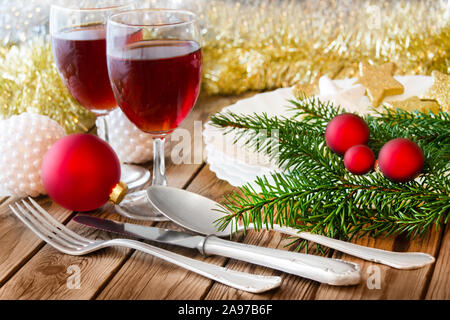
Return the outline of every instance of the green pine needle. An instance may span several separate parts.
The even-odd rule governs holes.
[[[258,177],[255,182],[261,191],[257,191],[250,185],[245,185],[227,196],[223,204],[225,216],[217,221],[218,228],[223,229],[230,224],[236,225],[241,221],[246,229],[253,222],[255,230],[270,229],[274,223],[336,238],[349,239],[367,234],[374,236],[382,235],[406,234],[412,237],[422,235],[434,225],[437,229],[441,223],[448,223],[450,207],[450,114],[443,112],[437,114],[385,109],[375,115],[363,117],[371,129],[370,147],[377,153],[387,141],[400,137],[408,138],[419,144],[424,151],[426,162],[420,179],[404,183],[395,183],[385,178],[381,173],[375,172],[360,176],[349,173],[345,168],[341,157],[330,151],[324,141],[324,133],[327,123],[338,114],[345,111],[316,99],[301,99],[290,101],[297,112],[293,118],[270,118],[265,114],[241,115],[230,113],[219,113],[211,118],[213,125],[226,129],[225,133],[236,132],[236,140],[242,140],[256,151],[270,155],[285,171],[266,177]]]

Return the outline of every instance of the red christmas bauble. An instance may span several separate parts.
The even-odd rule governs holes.
[[[113,189],[119,182],[121,172],[119,159],[113,150],[106,142],[95,136],[88,134],[73,134],[64,137],[56,142],[45,155],[43,161],[41,169],[41,175],[44,186],[50,197],[56,202],[67,209],[75,211],[89,211],[99,208],[107,202]]]
[[[365,145],[357,145],[352,147],[347,150],[344,156],[344,164],[348,171],[352,173],[357,175],[361,175],[366,173],[370,171],[373,167],[375,159],[374,153],[370,148]]]
[[[379,153],[378,160],[378,165],[381,172],[389,179],[395,182],[406,182],[415,178],[422,170],[424,163],[424,155],[422,149],[415,143],[408,139],[402,138],[398,138],[388,141],[382,148]]]
[[[337,154],[343,154],[352,146],[363,144],[367,144],[370,134],[369,128],[365,121],[357,115],[347,113],[341,114],[333,118],[327,125],[325,133],[325,140],[329,148]]]

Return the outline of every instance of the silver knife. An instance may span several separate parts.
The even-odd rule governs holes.
[[[283,250],[255,246],[224,240],[212,235],[208,236],[194,235],[184,232],[154,227],[118,222],[88,215],[77,215],[72,220],[89,227],[115,233],[173,245],[196,249],[204,255],[219,255],[260,265],[332,285],[353,285],[359,283],[361,278],[359,265],[341,260]]]
[[[144,226],[130,223],[123,223],[88,215],[77,215],[72,219],[76,222],[92,228],[123,235],[145,239],[167,244],[170,244],[194,249],[198,249],[202,253],[202,248],[205,237],[198,235],[192,235],[184,232],[148,226]]]

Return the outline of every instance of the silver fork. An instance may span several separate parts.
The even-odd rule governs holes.
[[[9,206],[16,216],[38,236],[44,241],[61,252],[71,255],[85,255],[104,248],[116,246],[134,249],[144,252],[211,279],[232,287],[245,291],[256,293],[264,292],[280,286],[281,284],[281,278],[277,276],[268,276],[256,275],[232,270],[186,257],[148,244],[133,240],[127,239],[97,240],[92,240],[84,237],[72,231],[56,220],[37,203],[32,198],[28,197],[29,203],[23,199]]]

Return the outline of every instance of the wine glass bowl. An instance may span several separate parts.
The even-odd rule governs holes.
[[[107,21],[107,57],[109,77],[116,100],[124,113],[136,126],[153,137],[153,174],[152,185],[166,185],[164,146],[165,137],[180,125],[194,106],[200,92],[202,64],[201,38],[196,16],[188,11],[169,9],[142,9],[121,12],[113,15]],[[144,204],[144,208],[149,208],[146,195],[138,192],[125,200],[128,210],[117,210],[127,217],[149,220],[167,220],[156,208],[142,212],[138,204]]]
[[[109,143],[108,122],[105,116],[113,109],[118,106],[112,90],[107,68],[106,47],[106,25],[108,17],[112,14],[135,8],[135,0],[74,0],[67,6],[52,5],[50,12],[50,31],[53,56],[59,73],[65,85],[71,94],[82,106],[96,114],[99,120],[97,123],[101,129],[96,131],[102,139]],[[132,165],[121,164],[121,180],[135,188],[144,185],[150,178],[150,172],[144,168]]]
[[[134,2],[123,0],[104,0],[102,1],[83,1],[84,8],[77,5],[65,7],[52,5],[50,13],[50,30],[52,51],[57,68],[66,86],[71,94],[82,106],[98,115],[103,115],[117,106],[111,87],[107,70],[106,55],[106,25],[107,19],[111,14],[134,7]]]
[[[198,28],[194,14],[186,11],[162,9],[144,9],[119,13],[112,16],[108,24],[108,44],[107,55],[109,74],[115,96],[120,108],[133,123],[143,131],[151,134],[157,138],[162,138],[177,128],[186,117],[196,102],[200,89],[201,78],[202,56]]]
[[[199,94],[201,81],[202,63],[202,54],[199,28],[195,14],[188,11],[169,9],[141,9],[121,12],[113,15],[108,19],[107,28],[107,56],[109,76],[114,94],[119,106],[132,123],[143,131],[151,134],[154,138],[153,185],[168,185],[165,174],[164,151],[164,138],[180,125],[194,106]]]

